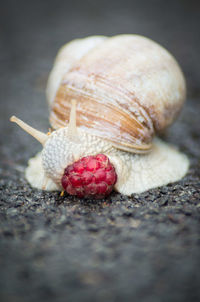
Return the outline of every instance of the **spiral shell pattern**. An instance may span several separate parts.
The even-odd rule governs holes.
[[[181,109],[185,96],[185,80],[178,64],[171,54],[158,44],[147,38],[135,35],[119,35],[110,38],[100,37],[90,37],[85,39],[79,40],[79,48],[84,50],[79,57],[71,60],[71,65],[60,73],[60,81],[55,91],[51,106],[50,122],[55,129],[66,126],[68,122],[72,99],[76,99],[77,105],[77,125],[85,131],[111,142],[116,147],[120,149],[132,152],[145,152],[151,149],[153,137],[172,123]],[[69,46],[65,46],[66,53],[73,55],[73,51],[69,51]],[[50,77],[54,78],[53,71]],[[87,46],[90,39],[90,47]],[[91,41],[94,42],[91,47]]]

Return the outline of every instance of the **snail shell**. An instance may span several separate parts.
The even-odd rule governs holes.
[[[62,48],[57,57],[55,67],[50,76],[47,87],[47,95],[50,106],[50,122],[53,128],[57,129],[68,124],[71,105],[71,99],[75,99],[77,103],[77,126],[87,132],[94,134],[98,137],[108,140],[117,148],[135,153],[145,152],[151,149],[153,136],[163,130],[173,122],[181,108],[184,100],[186,90],[184,77],[175,59],[162,47],[148,38],[135,35],[120,35],[109,38],[98,36],[73,41]]]

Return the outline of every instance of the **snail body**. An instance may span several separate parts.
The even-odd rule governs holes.
[[[110,38],[97,36],[73,41],[65,45],[58,54],[47,84],[47,97],[50,109],[50,122],[55,131],[51,134],[42,139],[43,151],[30,161],[26,173],[26,177],[33,186],[50,190],[61,189],[61,179],[63,172],[67,165],[84,156],[102,153],[106,154],[115,167],[118,177],[115,189],[121,193],[129,195],[133,193],[137,193],[181,179],[187,172],[189,164],[187,157],[171,146],[154,137],[174,121],[184,102],[186,90],[184,77],[179,66],[175,60],[166,50],[156,43],[146,38],[135,35],[121,35]]]

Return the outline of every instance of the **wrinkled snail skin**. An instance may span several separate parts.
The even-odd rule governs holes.
[[[189,162],[187,157],[172,146],[154,137],[173,122],[181,108],[185,98],[186,89],[184,77],[175,59],[163,48],[156,43],[146,38],[135,35],[120,35],[111,38],[100,36],[95,36],[72,41],[61,48],[58,54],[47,84],[47,97],[50,109],[50,123],[55,130],[49,135],[44,137],[40,134],[43,146],[43,150],[34,157],[30,159],[25,174],[28,181],[34,188],[50,190],[61,190],[61,178],[66,167],[83,156],[92,155],[103,153],[108,156],[115,167],[118,177],[115,190],[123,194],[130,195],[134,193],[140,193],[150,189],[180,180],[188,172]]]
[[[84,153],[84,156],[91,154],[103,153],[108,156],[110,160],[115,167],[118,176],[118,180],[115,186],[115,190],[123,194],[128,195],[135,193],[141,193],[149,189],[165,185],[179,180],[187,173],[189,165],[188,157],[181,153],[175,148],[157,138],[156,137],[153,144],[152,151],[146,154],[133,154],[112,148],[111,150],[103,151],[111,146],[105,145],[104,148],[97,148],[94,144],[89,151],[82,148],[80,158]],[[44,178],[46,178],[48,170],[47,182],[45,184],[45,189],[49,191],[62,190],[60,183],[59,185],[60,176],[63,172],[65,168],[62,161],[59,161],[60,166],[54,158],[49,158],[49,161],[45,158],[45,167],[42,156],[40,151],[36,156],[30,159],[26,172],[26,178],[33,187],[40,189],[44,189]],[[56,167],[56,175],[55,173],[51,179],[51,167],[47,167],[49,162],[50,164],[52,159],[53,159],[53,166]],[[72,163],[73,159],[68,161],[68,164]],[[61,157],[61,159],[65,159],[67,163],[66,157]],[[100,150],[99,152],[95,150]]]

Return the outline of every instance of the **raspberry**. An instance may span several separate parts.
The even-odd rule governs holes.
[[[103,154],[99,154],[95,156],[90,156],[84,157],[70,165],[65,169],[61,182],[63,187],[65,191],[72,195],[75,195],[79,197],[84,197],[102,198],[108,195],[112,191],[113,187],[117,180],[117,175],[114,167],[107,156]]]

